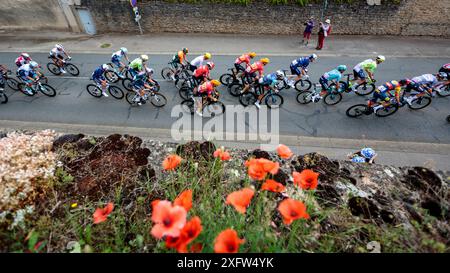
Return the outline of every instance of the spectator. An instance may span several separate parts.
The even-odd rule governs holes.
[[[325,38],[330,35],[331,31],[331,23],[330,19],[327,19],[324,24],[322,21],[319,26],[318,41],[317,50],[322,50],[324,43]]]
[[[311,35],[313,29],[315,25],[314,18],[312,15],[309,20],[304,23],[305,27],[304,33],[303,35],[303,39],[301,43],[303,45],[304,43],[306,47],[307,46],[309,42]]]

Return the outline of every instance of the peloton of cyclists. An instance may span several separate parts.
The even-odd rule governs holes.
[[[49,56],[53,61],[59,68],[61,73],[65,74],[66,72],[63,67],[64,63],[64,56],[66,56],[69,61],[71,58],[65,50],[63,46],[60,44],[56,44],[54,48],[49,52]]]

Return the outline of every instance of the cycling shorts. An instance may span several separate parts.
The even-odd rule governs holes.
[[[290,67],[291,73],[298,76],[301,75],[302,71],[302,69],[300,67],[296,66],[295,66],[291,64]]]
[[[322,76],[319,80],[319,84],[320,83],[323,90],[328,90],[329,88],[328,80],[326,79]]]
[[[374,103],[376,103],[378,100],[383,101],[389,101],[390,99],[390,97],[389,97],[387,92],[379,92],[375,91],[373,94],[371,101]]]
[[[364,71],[363,69],[362,71],[362,69],[358,71],[354,69],[353,71],[354,77],[355,79],[359,79],[357,78],[364,80],[366,79],[366,75]]]
[[[243,64],[246,64],[244,63],[239,64],[235,63],[234,66],[235,67],[237,71],[245,71],[245,68]]]
[[[64,57],[60,54],[55,54],[55,53],[51,51],[50,53],[50,57],[53,58],[55,58],[60,60],[64,60]]]
[[[122,67],[122,65],[119,58],[115,56],[116,57],[112,57],[111,62],[118,67]]]
[[[94,78],[93,79],[94,82],[98,84],[103,84],[101,83],[107,80],[105,78],[102,74],[101,76]]]

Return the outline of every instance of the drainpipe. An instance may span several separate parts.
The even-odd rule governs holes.
[[[323,7],[321,13],[321,19],[322,23],[324,19],[324,13],[326,10],[328,6],[328,2],[329,1],[325,0],[323,2]]]
[[[73,32],[80,33],[81,29],[75,16],[72,8],[71,7],[75,5],[80,5],[80,0],[58,0],[58,2],[63,12],[70,30]]]

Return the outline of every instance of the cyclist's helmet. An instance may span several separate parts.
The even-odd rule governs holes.
[[[213,62],[208,62],[207,65],[208,66],[210,70],[214,69],[215,65]]]
[[[255,52],[251,52],[247,54],[251,57],[249,58],[254,58],[257,54]]]
[[[399,84],[402,86],[406,86],[410,84],[411,83],[413,82],[409,79],[403,79],[399,81]]]
[[[345,65],[339,65],[337,68],[338,71],[343,72],[347,70],[347,66]]]
[[[219,86],[221,83],[217,80],[211,80],[211,83],[215,86]]]
[[[331,20],[330,19],[326,19],[325,22],[325,23],[330,24],[331,22]]]
[[[146,68],[146,70],[147,74],[152,75],[154,72],[155,71],[151,68]]]
[[[102,67],[103,70],[107,70],[109,68],[107,64],[103,64]]]
[[[188,52],[188,48],[183,48],[182,50],[184,54],[187,54]]]
[[[444,80],[448,79],[448,74],[444,72],[441,72],[437,74],[437,78],[440,80]]]
[[[33,61],[30,62],[30,67],[33,69],[37,68],[39,66],[37,62]]]
[[[318,56],[315,54],[313,54],[309,56],[309,58],[311,61],[316,60],[317,60]]]
[[[123,46],[120,50],[124,53],[127,54],[128,53],[128,49],[124,47]]]
[[[146,55],[141,55],[140,57],[142,60],[144,62],[148,61],[149,57]]]
[[[63,46],[60,44],[56,44],[55,47],[60,50],[63,50]]]
[[[353,157],[351,161],[355,163],[364,163],[366,162],[365,158],[358,156],[354,156],[356,157]]]
[[[280,80],[284,79],[285,75],[283,71],[282,70],[278,70],[276,73],[277,79]]]
[[[269,58],[263,58],[259,61],[265,65],[269,63],[270,63],[270,62]]]
[[[386,60],[385,56],[381,55],[380,55],[376,57],[376,61],[379,63],[381,63],[385,61]]]
[[[375,155],[375,151],[371,148],[365,148],[361,150],[361,152],[362,156],[368,159],[370,159],[374,157]]]
[[[207,53],[204,54],[204,59],[206,59],[206,60],[211,58],[211,54],[207,52]]]
[[[27,59],[30,59],[30,55],[27,53],[22,53],[21,56]]]

